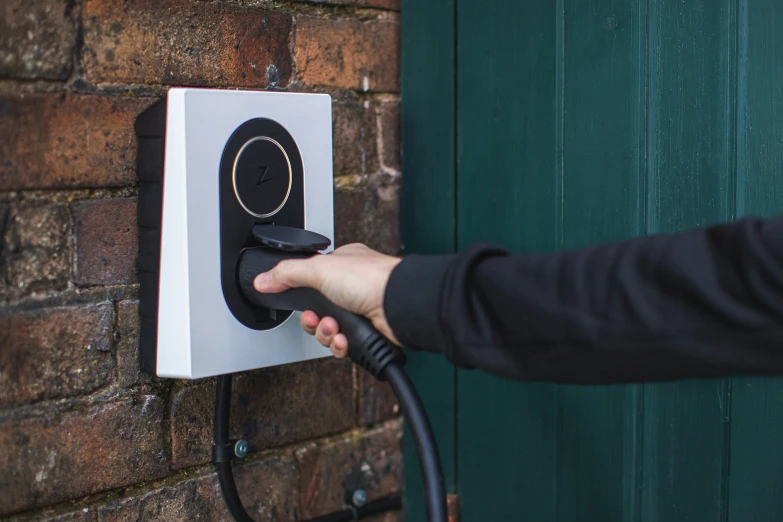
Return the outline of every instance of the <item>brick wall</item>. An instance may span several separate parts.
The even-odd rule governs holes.
[[[397,223],[399,83],[398,48],[399,0],[332,0],[325,2],[242,0],[4,0],[0,5],[0,428],[0,519],[61,521],[228,520],[209,461],[215,381],[168,381],[141,374],[137,366],[138,299],[134,118],[172,85],[325,92],[333,96],[337,243],[361,241],[388,252],[398,251]],[[251,457],[235,466],[240,492],[249,511],[259,520],[294,520],[340,510],[345,488],[364,487],[372,500],[401,492],[400,419],[389,391],[340,361],[322,360],[242,374],[235,379],[233,434],[249,440]],[[398,520],[399,513],[375,520]]]

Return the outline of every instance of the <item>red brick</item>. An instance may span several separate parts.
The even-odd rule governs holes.
[[[12,190],[40,188],[87,187],[132,185],[135,181],[135,155],[136,143],[133,125],[136,115],[152,103],[150,98],[108,97],[88,95],[51,94],[0,94],[0,190]]]
[[[9,291],[7,277],[7,265],[6,261],[10,254],[10,253],[6,251],[5,233],[8,214],[8,206],[0,203],[0,298],[9,295]]]
[[[86,507],[75,511],[64,513],[56,513],[55,510],[49,510],[42,512],[35,513],[34,515],[24,514],[2,519],[8,522],[28,522],[32,520],[39,522],[93,522],[92,513],[89,508]]]
[[[113,319],[113,307],[109,302],[97,305],[77,306],[51,309],[17,315],[0,315],[0,400],[0,406],[16,405],[43,399],[51,399],[87,393],[106,385],[110,381],[113,364],[113,359],[110,351]]]
[[[140,322],[138,301],[121,301],[117,305],[116,352],[118,376],[118,382],[121,387],[128,387],[138,384],[152,382],[153,378],[151,375],[141,371],[138,360]]]
[[[375,7],[383,9],[394,10],[400,11],[400,0],[360,0],[360,4],[370,7]]]
[[[71,72],[73,51],[77,40],[76,23],[72,12],[74,3],[60,0],[3,0],[0,10],[0,77],[59,80],[66,79]]]
[[[362,21],[351,19],[326,19],[303,16],[297,18],[296,27],[295,52],[297,80],[308,86],[320,85],[361,90],[399,92],[399,24],[395,21]]]
[[[69,249],[70,217],[67,207],[60,205],[45,205],[29,207],[13,208],[9,214],[4,239],[2,266],[5,277],[9,285],[8,291],[18,294],[50,289],[60,289],[66,287],[70,276],[70,254]]]
[[[400,154],[400,104],[397,102],[382,104],[379,111],[380,122],[379,127],[381,135],[379,141],[381,152],[381,163],[385,170],[390,169],[398,173],[401,169]]]
[[[293,455],[287,454],[269,457],[250,463],[234,464],[234,471],[238,492],[247,512],[257,521],[299,520],[299,498],[297,488],[299,477],[299,468]],[[209,519],[215,520],[222,518],[230,521],[216,476],[211,474],[211,480],[201,487],[201,495],[210,499]]]
[[[400,445],[402,434],[402,422],[396,419],[359,437],[347,437],[325,444],[313,444],[299,451],[298,456],[300,463],[300,493],[302,505],[302,516],[306,518],[318,516],[342,509],[345,492],[361,488],[365,490],[370,501],[399,493],[402,488],[402,473],[403,463]]]
[[[76,264],[75,277],[77,285],[104,285],[134,283],[138,281],[138,246],[137,203],[136,199],[114,199],[81,202],[74,204],[73,211],[76,233]]]
[[[182,482],[171,487],[164,487],[138,497],[133,497],[119,501],[113,502],[98,508],[98,521],[103,522],[131,522],[147,520],[164,521],[179,521],[203,519],[203,510],[197,489],[198,483],[205,479],[195,479]]]
[[[82,508],[81,510],[74,512],[64,514],[54,515],[48,518],[44,518],[42,522],[92,522],[93,518],[89,508]]]
[[[340,5],[354,5],[362,7],[373,7],[390,10],[400,10],[400,0],[296,0],[302,2],[309,2]]]
[[[157,489],[143,495],[111,503],[98,508],[98,521],[103,522],[121,522],[152,521],[169,522],[191,520],[231,520],[223,500],[216,474],[212,474],[184,481],[172,486]],[[269,521],[298,520],[298,467],[292,456],[287,454],[270,456],[251,463],[234,464],[234,472],[239,494],[246,511],[258,522]]]
[[[235,379],[231,416],[233,437],[247,439],[252,451],[273,447],[347,430],[354,425],[352,368],[349,363],[328,359],[264,369]],[[182,389],[173,398],[171,428],[173,462],[175,467],[184,467],[209,461],[213,434],[212,425],[214,414],[214,385],[202,385]]]
[[[36,513],[31,519],[30,515],[22,515],[5,519],[9,522],[28,522],[32,520],[39,522],[93,522],[92,513],[89,508],[83,508],[76,511],[65,513]]]
[[[7,239],[11,250],[22,250],[28,248],[40,248],[48,250],[62,250],[67,246],[69,229],[69,216],[66,205],[41,205],[40,206],[20,207],[13,208],[11,214]]]
[[[403,522],[404,518],[403,516],[404,514],[402,510],[392,511],[382,513],[368,518],[362,519],[366,522]]]
[[[359,398],[359,424],[366,425],[389,419],[397,415],[399,411],[398,402],[388,382],[379,381],[373,377],[367,372],[362,370],[357,367],[355,370],[358,376]]]
[[[302,3],[317,3],[321,4],[342,5],[352,5],[356,3],[356,0],[295,0]]]
[[[8,212],[8,206],[4,204],[0,204],[0,238],[2,238],[5,234]]]
[[[386,184],[374,179],[367,180],[360,177],[337,178],[334,199],[336,245],[342,245],[355,242],[362,242],[377,250],[396,255],[399,251],[399,217],[398,188],[396,184]]]
[[[83,56],[85,72],[90,81],[97,83],[105,82],[240,87],[265,87],[271,84],[286,86],[290,82],[292,62],[289,46],[292,18],[288,12],[261,8],[250,8],[219,2],[195,2],[187,0],[87,0],[84,6],[84,45]]]
[[[375,173],[379,169],[377,141],[377,127],[374,108],[368,103],[350,102],[334,104],[333,109],[333,127],[334,171],[335,176]]]
[[[162,432],[163,402],[155,396],[142,396],[49,417],[23,420],[8,420],[0,425],[0,468],[3,472],[0,476],[0,515],[7,515],[17,511],[45,506],[81,496],[157,478],[166,473],[166,454]]]

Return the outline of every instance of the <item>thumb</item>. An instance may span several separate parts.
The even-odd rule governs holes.
[[[254,288],[258,291],[264,293],[278,293],[294,287],[298,287],[307,286],[316,288],[315,271],[310,265],[310,260],[287,260],[279,262],[272,270],[259,274],[254,280]]]

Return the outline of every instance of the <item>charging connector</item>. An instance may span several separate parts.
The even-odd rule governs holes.
[[[321,317],[333,317],[348,340],[348,357],[379,380],[388,380],[399,402],[404,416],[411,431],[418,452],[427,501],[428,519],[432,522],[447,522],[445,488],[439,455],[431,426],[423,405],[413,384],[403,369],[405,362],[405,355],[373,327],[369,321],[334,304],[316,290],[308,288],[296,288],[275,294],[261,294],[254,289],[253,280],[258,274],[272,269],[280,262],[287,259],[304,259],[317,254],[317,250],[329,247],[329,240],[315,233],[289,227],[265,226],[254,228],[254,236],[263,246],[242,250],[237,268],[238,286],[246,299],[255,306],[286,311],[298,311],[311,310]],[[228,409],[230,402],[230,377],[220,377],[216,407],[215,445],[228,444]],[[235,519],[244,522],[250,519],[239,501],[229,463],[216,463],[226,501]]]

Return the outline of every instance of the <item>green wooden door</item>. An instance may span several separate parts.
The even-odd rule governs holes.
[[[615,240],[636,235],[669,232],[749,215],[783,213],[783,1],[773,0],[403,0],[403,239],[407,252],[449,252],[479,241],[497,243],[517,252],[543,252]],[[463,522],[504,521],[783,521],[783,379],[741,378],[627,386],[585,387],[507,382],[473,371],[455,371],[437,357],[413,356],[413,365],[435,419],[450,490],[461,494]],[[422,520],[423,506],[414,456],[407,452],[406,521]]]

